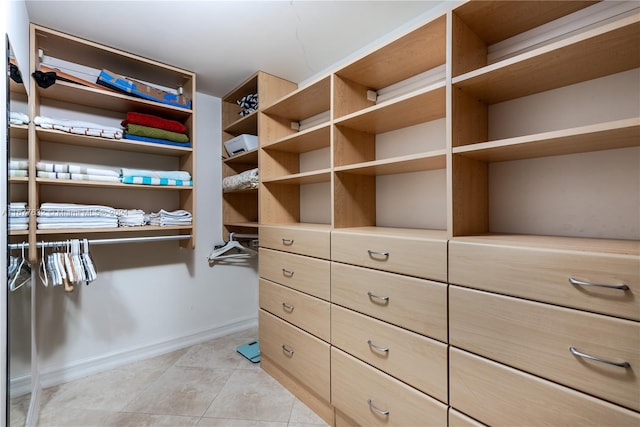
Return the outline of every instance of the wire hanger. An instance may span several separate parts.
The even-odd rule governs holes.
[[[239,241],[235,240],[236,236],[235,233],[230,233],[228,242],[223,246],[214,250],[209,254],[208,259],[210,261],[233,258],[238,259],[245,258],[249,258],[257,255],[257,251],[242,245]],[[255,237],[252,234],[251,237]],[[236,252],[230,253],[232,251]]]

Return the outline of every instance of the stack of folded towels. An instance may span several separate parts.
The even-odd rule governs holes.
[[[33,122],[44,129],[53,129],[76,134],[114,139],[121,139],[123,136],[123,132],[121,128],[117,128],[95,123],[83,121],[53,118],[42,116],[36,116]]]
[[[118,211],[113,207],[98,205],[88,205],[65,203],[42,203],[39,210],[37,219],[38,229],[80,228],[109,228],[118,226]]]
[[[120,179],[122,183],[129,184],[161,185],[164,186],[192,186],[192,181],[190,173],[187,171],[172,171],[150,170],[133,169],[127,168],[122,168],[120,174]]]
[[[27,202],[10,202],[8,208],[8,228],[10,231],[15,230],[28,230],[29,215],[29,211],[27,208]]]
[[[158,212],[152,213],[149,215],[150,219],[149,223],[153,226],[186,226],[191,225],[192,221],[192,214],[186,210],[182,210],[168,211],[162,209]]]
[[[186,126],[179,122],[152,115],[134,112],[128,112],[125,120],[120,123],[125,129],[124,138],[132,140],[184,147],[190,147],[190,142]]]
[[[145,213],[143,210],[137,209],[131,209],[129,210],[121,210],[118,216],[118,225],[122,227],[138,226],[142,226],[146,224]]]
[[[28,160],[10,160],[8,163],[8,177],[28,177]]]
[[[92,181],[115,182],[119,182],[119,173],[113,170],[104,168],[88,167],[70,164],[58,164],[47,162],[38,162],[36,165],[37,177],[41,178],[58,179],[66,179]]]
[[[10,119],[10,124],[17,125],[25,125],[29,123],[30,121],[28,115],[18,112],[10,112],[9,121]]]

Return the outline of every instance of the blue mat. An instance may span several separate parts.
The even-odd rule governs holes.
[[[241,345],[235,350],[253,363],[260,363],[260,355],[259,344],[258,340]]]

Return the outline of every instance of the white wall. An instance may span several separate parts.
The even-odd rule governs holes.
[[[144,358],[207,339],[250,327],[257,323],[257,260],[237,265],[208,265],[207,256],[213,245],[221,242],[221,148],[220,99],[202,94],[196,94],[196,142],[197,146],[196,169],[196,250],[181,249],[176,242],[143,243],[93,246],[91,252],[100,276],[96,281],[69,294],[60,289],[38,287],[37,297],[38,315],[38,346],[42,382],[44,387],[128,362]]]

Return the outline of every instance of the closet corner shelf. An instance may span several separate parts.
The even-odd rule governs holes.
[[[282,98],[264,110],[265,114],[281,117],[294,121],[300,121],[324,112],[330,110],[331,88],[331,76],[329,75],[315,82],[297,90],[290,94]]]
[[[111,149],[144,153],[177,156],[187,155],[193,151],[193,147],[184,147],[144,142],[125,139],[111,139],[70,133],[52,129],[44,129],[36,126],[36,132],[40,140],[48,142],[97,148]]]
[[[636,14],[566,38],[493,64],[474,70],[453,78],[453,86],[473,94],[489,105],[577,83],[640,67],[640,14]]]
[[[61,81],[57,81],[55,84],[45,89],[38,87],[38,94],[43,98],[72,103],[90,107],[100,108],[123,113],[142,110],[148,113],[156,114],[165,118],[182,121],[190,117],[193,113],[192,109],[182,108],[130,96],[125,94],[87,87],[72,83]]]
[[[44,230],[40,229],[37,230],[37,235],[73,234],[109,233],[120,232],[128,233],[147,232],[158,232],[165,231],[169,232],[174,231],[188,231],[192,230],[193,226],[138,226],[136,227],[120,227],[98,228],[75,228],[53,229]]]
[[[11,139],[12,138],[21,139],[25,139],[25,141],[28,137],[28,125],[19,125],[11,124],[10,127],[9,131]]]
[[[445,117],[446,110],[445,83],[439,82],[424,88],[401,96],[336,119],[334,124],[369,133],[379,134],[427,122]]]
[[[297,153],[302,153],[312,151],[330,146],[330,122],[326,122],[310,128],[287,136],[279,139],[271,143],[265,144],[262,148],[266,150],[270,150]]]
[[[148,185],[136,184],[127,184],[119,182],[88,181],[68,179],[58,179],[36,178],[36,183],[43,185],[56,185],[67,186],[90,187],[99,187],[123,189],[142,189],[149,190],[192,191],[194,187],[190,186]]]
[[[529,235],[509,234],[491,233],[482,235],[468,236],[456,236],[451,239],[452,242],[461,242],[480,245],[497,246],[535,247],[546,251],[551,250],[585,252],[591,252],[591,251],[616,255],[620,255],[640,257],[640,241],[634,240],[605,239],[538,235]]]
[[[273,183],[278,184],[299,185],[320,183],[325,182],[329,182],[331,178],[331,169],[325,169],[289,175],[275,178],[263,179],[262,182],[266,184],[271,184]]]
[[[335,172],[342,172],[359,175],[386,175],[406,173],[424,171],[442,169],[446,168],[446,149],[424,153],[384,159],[337,167],[334,168]]]
[[[222,161],[226,164],[253,164],[258,165],[258,148],[255,149],[236,155],[227,158]]]
[[[453,148],[453,153],[477,160],[488,162],[495,162],[561,155],[621,148],[640,146],[640,117],[632,118],[542,133],[467,145]]]
[[[250,134],[254,135],[257,133],[258,119],[258,113],[259,112],[255,111],[247,115],[239,118],[224,128],[223,131],[234,135],[246,134]]]

